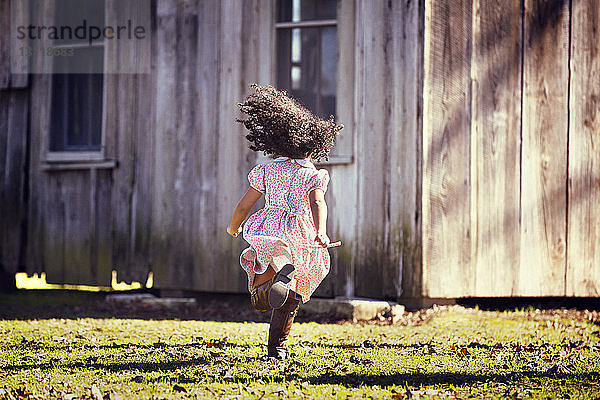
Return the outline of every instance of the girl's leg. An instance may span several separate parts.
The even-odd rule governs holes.
[[[270,321],[268,344],[268,356],[281,360],[287,358],[287,351],[285,347],[285,343],[287,340],[290,333],[293,322],[299,307],[299,301],[295,292],[290,291],[289,295],[283,306],[277,309],[273,309]]]

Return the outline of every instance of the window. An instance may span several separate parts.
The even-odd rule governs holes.
[[[105,1],[95,0],[55,0],[55,24],[60,33],[53,43],[52,48],[55,55],[52,59],[53,64],[51,106],[48,161],[76,159],[102,159],[102,139],[104,42],[100,40],[80,39],[77,34],[76,28],[83,25],[101,27],[105,25]]]
[[[319,116],[325,118],[336,114],[337,62],[337,0],[278,0],[276,29],[277,33],[277,84],[278,88],[287,90],[292,96],[298,99],[309,109]]]
[[[333,148],[328,161],[323,161],[322,164],[350,164],[353,160],[354,65],[354,2],[342,0],[274,0],[276,7],[275,33],[276,37],[274,78],[278,88],[286,90],[317,115],[327,120],[332,114],[344,127]]]

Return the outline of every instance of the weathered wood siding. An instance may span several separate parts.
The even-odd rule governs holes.
[[[473,1],[471,91],[471,157],[474,166],[471,171],[472,190],[471,221],[474,286],[474,296],[511,295],[516,283],[520,250],[519,234],[520,174],[521,68],[521,0],[505,1]]]
[[[232,240],[223,233],[236,202],[247,188],[246,173],[261,157],[248,150],[242,126],[234,121],[239,115],[235,103],[248,94],[250,82],[271,83],[274,78],[274,1],[154,0],[153,8],[152,51],[149,58],[114,41],[106,44],[107,62],[151,64],[150,74],[109,74],[105,76],[104,139],[106,159],[115,161],[117,166],[49,165],[45,162],[50,110],[51,78],[43,75],[32,75],[30,126],[30,170],[31,206],[28,211],[27,272],[45,271],[49,282],[107,284],[113,267],[122,279],[144,281],[149,271],[153,271],[155,285],[160,288],[244,292],[247,284],[237,261],[244,244],[243,240]],[[353,164],[325,166],[333,179],[327,196],[330,206],[329,228],[332,238],[341,239],[345,246],[332,252],[332,271],[317,293],[322,296],[349,295],[396,298],[402,294],[418,296],[420,288],[420,248],[421,104],[424,1],[359,1],[338,3],[338,35],[340,39],[338,86],[344,106],[340,108],[340,121],[346,124],[343,154],[353,156]],[[107,13],[129,12],[127,2],[108,1]],[[51,20],[51,6],[39,14],[40,21]]]
[[[316,294],[395,298],[486,296],[598,296],[600,284],[600,159],[596,150],[600,129],[597,116],[600,95],[598,9],[595,0],[511,0],[505,1],[395,0],[345,0],[338,2],[338,112],[346,137],[341,154],[352,157],[352,163],[323,165],[330,173],[328,230],[332,238],[342,240],[345,245],[332,251],[332,271]],[[108,285],[114,268],[121,279],[143,281],[152,270],[156,288],[244,293],[247,283],[237,260],[245,244],[224,234],[236,202],[248,187],[246,174],[262,157],[248,150],[236,105],[248,92],[250,82],[271,83],[275,81],[275,0],[152,0],[151,54],[110,42],[106,46],[107,62],[140,63],[151,66],[148,74],[109,74],[105,75],[104,138],[106,163],[78,164],[50,164],[45,161],[49,128],[52,81],[50,75],[10,75],[7,54],[9,0],[0,0],[0,139],[1,186],[0,221],[0,263],[12,273],[25,263],[28,273],[46,271],[48,282]],[[130,12],[127,2],[110,0],[107,13]],[[51,19],[51,6],[39,13],[40,22]]]
[[[353,212],[337,214],[336,206],[345,195],[342,191],[331,194],[337,200],[332,212],[335,218],[347,218],[350,214],[355,220],[355,234],[345,243],[352,247],[354,296],[395,298],[403,295],[412,296],[419,291],[420,241],[419,231],[420,155],[419,149],[421,114],[421,54],[422,49],[421,22],[423,3],[418,1],[404,2],[356,1],[355,20],[355,123],[356,147],[353,168],[355,179],[342,183],[346,193],[354,187],[356,196],[345,200],[354,202]]]
[[[567,240],[568,248],[567,255],[566,296],[600,296],[600,112],[600,4],[596,1],[572,1],[572,19],[571,58],[570,62],[571,74],[569,102],[569,119],[568,178]]]
[[[11,73],[11,63],[12,59],[10,37],[11,15],[11,2],[7,0],[0,0],[0,183],[0,272],[14,273],[23,266],[25,254],[24,241],[26,234],[27,192],[27,144],[28,118],[29,108],[27,87],[28,83],[27,75]],[[25,10],[22,6],[15,14],[18,20]]]
[[[471,188],[470,130],[471,112],[470,107],[471,27],[472,19],[471,0],[451,1],[429,1],[426,7],[425,26],[423,153],[423,250],[424,264],[423,275],[425,296],[437,297],[440,292],[450,297],[460,296],[466,292],[472,293],[474,282],[474,275],[471,270],[472,242],[470,209],[471,205],[470,186]],[[453,277],[454,285],[448,285],[448,277]]]
[[[598,204],[598,162],[594,142],[598,135],[598,127],[594,123],[597,109],[598,65],[597,23],[598,3],[592,0],[514,1],[459,1],[428,1],[426,6],[425,37],[423,224],[424,279],[423,295],[431,297],[484,296],[598,296],[598,250],[600,217],[596,211]]]

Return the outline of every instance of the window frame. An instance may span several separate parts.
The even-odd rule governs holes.
[[[342,165],[353,164],[355,157],[354,118],[354,54],[355,32],[354,23],[355,8],[354,1],[344,0],[337,0],[337,10],[336,19],[309,20],[277,22],[277,14],[278,0],[272,0],[272,30],[273,38],[271,76],[271,81],[276,83],[278,66],[277,45],[278,29],[317,28],[336,26],[337,44],[336,101],[336,121],[343,123],[344,127],[328,160],[321,160],[317,165]]]
[[[105,39],[95,41],[91,44],[85,43],[75,43],[55,44],[54,42],[46,43],[50,46],[57,49],[70,49],[94,47],[102,47],[103,51],[103,55],[102,78],[103,82],[102,87],[102,108],[100,134],[100,150],[74,150],[56,151],[50,149],[50,145],[52,130],[52,126],[48,124],[42,143],[44,156],[43,161],[47,163],[95,163],[107,161],[105,153],[106,145],[106,117],[107,95],[106,75],[107,71],[107,44]],[[54,91],[52,73],[49,78],[49,99],[52,99]],[[105,1],[105,24],[106,22],[108,8],[112,2]],[[54,10],[50,14],[50,20],[54,22]],[[52,104],[49,104],[49,112],[52,112]],[[65,131],[64,135],[69,135]]]

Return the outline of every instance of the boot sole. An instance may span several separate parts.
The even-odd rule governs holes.
[[[295,267],[290,264],[285,264],[282,268],[275,276],[273,280],[273,283],[269,291],[268,299],[270,306],[276,309],[282,307],[286,301],[289,295],[289,292],[292,280],[294,276]]]

